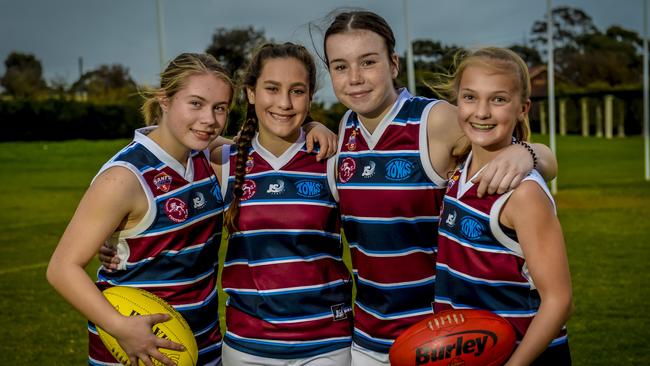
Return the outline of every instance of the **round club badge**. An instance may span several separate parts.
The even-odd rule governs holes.
[[[178,223],[185,221],[188,217],[188,213],[187,204],[179,198],[173,197],[165,201],[164,206],[164,210],[171,221]]]
[[[350,157],[345,157],[341,162],[339,169],[339,180],[341,183],[345,183],[349,181],[355,173],[356,169],[356,164],[354,160]]]
[[[248,179],[244,181],[242,188],[243,194],[242,192],[241,201],[243,201],[248,200],[254,196],[256,192],[256,183],[252,180],[248,180]]]

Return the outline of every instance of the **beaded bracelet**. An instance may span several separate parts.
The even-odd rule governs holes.
[[[532,147],[526,142],[522,140],[514,140],[513,138],[513,144],[517,144],[522,146],[527,149],[531,156],[533,160],[533,169],[536,169],[538,165],[538,159],[536,154]]]

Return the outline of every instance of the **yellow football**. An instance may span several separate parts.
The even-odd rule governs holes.
[[[171,315],[171,319],[165,322],[155,324],[152,328],[153,333],[162,338],[181,344],[185,347],[185,351],[178,351],[160,348],[160,351],[180,366],[195,366],[198,358],[198,350],[195,338],[189,326],[181,314],[165,301],[152,293],[136,288],[120,286],[104,289],[103,294],[116,310],[125,316],[146,315],[160,313]],[[131,365],[128,357],[115,338],[97,326],[100,339],[117,360],[125,365]],[[154,365],[162,365],[162,364],[152,359]],[[144,365],[140,360],[139,365]]]

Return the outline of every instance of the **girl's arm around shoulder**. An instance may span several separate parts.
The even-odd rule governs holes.
[[[535,153],[538,158],[536,170],[541,174],[546,181],[550,181],[554,179],[557,175],[558,167],[558,163],[556,158],[551,149],[547,146],[543,144],[537,143],[530,143],[531,146]]]
[[[224,165],[227,161],[223,157],[224,148],[230,148],[230,145],[222,145],[210,151],[210,162],[218,181],[219,185],[222,186],[222,174]]]
[[[336,134],[334,133],[321,123],[316,121],[311,121],[303,125],[303,129],[307,135],[306,136],[307,152],[312,152],[317,142],[320,149],[316,157],[318,161],[331,157],[337,152],[338,138]]]
[[[526,334],[507,365],[528,365],[543,352],[566,323],[572,311],[572,288],[568,262],[562,230],[554,211],[554,207],[550,199],[539,184],[526,179],[514,192],[505,205],[501,215],[501,222],[507,226],[515,229],[532,279],[541,297],[541,305]]]
[[[209,144],[208,148],[211,152],[212,151],[224,145],[234,144],[236,142],[232,140],[222,136],[218,136]],[[239,136],[235,136],[235,141],[236,139]]]
[[[440,101],[433,106],[430,111],[427,120],[427,137],[429,158],[433,167],[437,174],[444,178],[448,178],[447,173],[455,171],[457,163],[453,157],[454,152],[465,144],[466,140],[460,127],[457,120],[457,107],[445,101]]]
[[[486,192],[489,194],[497,193],[501,194],[509,190],[515,189],[534,167],[533,157],[526,147],[519,144],[514,144],[504,149],[491,161],[474,181],[475,183],[480,181],[478,189],[480,197]],[[537,158],[537,169],[545,180],[552,180],[557,175],[557,161],[551,150],[543,144],[536,143],[530,145],[534,152]]]

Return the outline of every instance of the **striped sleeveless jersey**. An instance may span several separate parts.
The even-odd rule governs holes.
[[[304,134],[282,156],[276,157],[260,145],[256,136],[253,140],[247,164],[237,231],[230,236],[222,278],[223,288],[229,296],[226,315],[227,329],[224,340],[231,347],[243,352],[259,356],[280,359],[305,358],[350,346],[352,317],[351,308],[352,279],[342,260],[342,251],[338,207],[327,176],[327,168],[334,170],[334,163],[316,162],[315,155],[306,152]],[[224,161],[230,161],[224,167],[223,181],[229,181],[224,197],[230,202],[235,169],[236,147],[224,148]]]
[[[113,166],[125,167],[137,175],[149,202],[149,208],[143,219],[133,228],[115,233],[109,240],[117,248],[121,261],[121,269],[110,273],[100,266],[97,286],[102,290],[112,286],[138,287],[153,293],[165,300],[183,315],[195,335],[199,349],[199,365],[214,364],[220,361],[221,347],[221,338],[218,313],[217,282],[218,251],[221,237],[223,202],[214,173],[207,158],[208,151],[192,151],[185,168],[146,135],[152,128],[136,130],[134,141],[119,152],[101,168],[100,173]],[[116,363],[114,359],[99,340],[94,325],[89,323],[90,348],[89,363],[99,365]]]
[[[482,199],[477,197],[477,185],[473,185],[464,166],[450,179],[448,191],[445,196],[439,231],[439,249],[438,254],[435,311],[454,309],[472,308],[489,310],[503,317],[513,325],[519,342],[523,338],[541,303],[540,297],[528,272],[524,256],[514,231],[499,224],[499,215],[505,203],[513,191],[502,194],[485,195]],[[523,180],[533,180],[543,188],[552,202],[553,199],[543,179],[537,171],[533,171]],[[551,346],[567,344],[566,328],[552,341]],[[465,166],[469,167],[470,155]]]
[[[386,354],[394,340],[403,330],[433,312],[436,240],[439,210],[446,182],[432,169],[427,148],[427,120],[429,111],[437,101],[429,99],[413,97],[404,90],[372,135],[365,129],[354,112],[349,111],[343,119],[340,133],[337,186],[341,207],[343,231],[350,246],[356,287],[354,342],[361,347]]]

